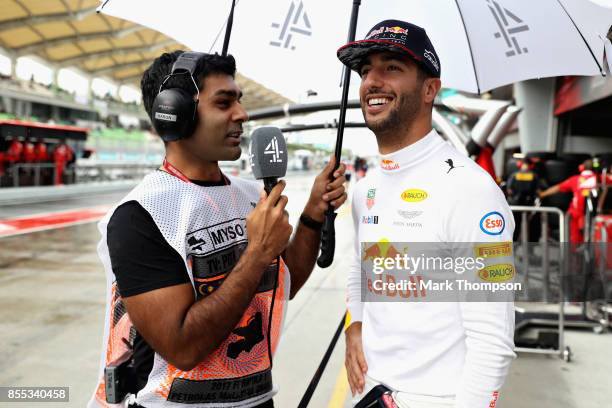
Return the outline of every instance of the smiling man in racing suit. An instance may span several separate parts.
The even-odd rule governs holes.
[[[347,44],[338,50],[339,60],[361,75],[360,100],[366,124],[375,133],[381,157],[380,168],[371,172],[355,186],[352,205],[356,236],[354,262],[349,272],[348,287],[348,306],[350,318],[346,332],[346,364],[349,383],[356,403],[378,384],[391,390],[397,406],[412,408],[453,407],[464,408],[494,408],[513,357],[514,310],[511,302],[364,302],[361,259],[378,254],[360,253],[360,242],[392,242],[469,243],[483,242],[487,245],[508,245],[514,229],[513,217],[501,191],[487,173],[444,141],[432,127],[433,102],[441,86],[439,59],[423,28],[397,20],[386,20],[374,26],[364,40]]]

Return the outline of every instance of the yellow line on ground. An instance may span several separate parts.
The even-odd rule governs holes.
[[[342,367],[337,378],[332,396],[328,404],[327,408],[340,408],[344,407],[344,406],[349,388],[347,377],[346,369],[343,364]]]
[[[329,402],[327,408],[343,408],[346,400],[349,389],[349,385],[348,383],[346,369],[343,364],[339,373],[335,384],[333,393]],[[348,200],[339,210],[337,218],[342,218],[351,215],[351,204]]]

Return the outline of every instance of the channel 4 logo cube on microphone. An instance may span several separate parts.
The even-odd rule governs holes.
[[[288,157],[286,142],[284,137],[280,129],[275,127],[261,127],[252,132],[249,150],[249,157],[252,170],[255,178],[258,179],[284,177],[286,173]]]

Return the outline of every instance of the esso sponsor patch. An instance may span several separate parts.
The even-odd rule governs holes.
[[[505,220],[503,216],[498,212],[494,211],[486,214],[481,218],[480,223],[480,228],[485,234],[494,236],[497,235],[501,235],[505,228]]]

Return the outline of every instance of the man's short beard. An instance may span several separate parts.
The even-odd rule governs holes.
[[[387,118],[374,121],[368,121],[366,114],[366,107],[362,105],[362,110],[368,128],[377,135],[386,134],[397,136],[402,130],[410,127],[418,115],[422,102],[420,95],[420,90],[418,86],[413,91],[400,94],[397,99],[397,106],[389,112]]]

